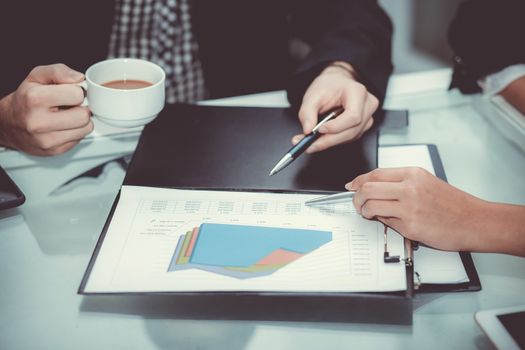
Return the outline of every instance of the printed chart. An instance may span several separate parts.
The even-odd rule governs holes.
[[[175,271],[195,268],[240,279],[258,277],[268,275],[289,264],[332,240],[332,233],[328,231],[239,225],[205,223],[182,235],[179,239],[168,270]]]
[[[406,272],[403,264],[384,264],[383,259],[384,245],[382,225],[375,221],[366,220],[356,213],[351,203],[314,207],[305,206],[304,202],[319,195],[311,194],[166,189],[146,187],[122,186],[119,202],[107,231],[85,290],[91,292],[216,292],[227,291],[326,292],[393,291],[406,289]],[[404,256],[403,238],[393,233],[389,235],[388,248],[392,254]]]

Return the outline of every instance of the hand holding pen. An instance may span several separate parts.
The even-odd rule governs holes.
[[[321,135],[305,152],[310,153],[324,150],[339,144],[345,143],[357,139],[372,126],[373,122],[372,116],[379,106],[378,99],[368,91],[366,86],[358,81],[358,75],[350,64],[343,62],[333,62],[324,69],[320,75],[315,78],[306,91],[302,98],[302,102],[298,114],[299,119],[303,128],[303,134],[295,136],[292,140],[293,145],[297,143],[306,135],[310,133],[321,118],[320,114],[338,107],[343,107],[345,111],[319,128]]]
[[[271,176],[282,170],[292,162],[298,157],[316,140],[321,136],[319,129],[321,126],[327,122],[343,112],[343,108],[338,108],[331,111],[324,115],[321,120],[313,129],[310,133],[306,135],[297,143],[291,148],[286,153],[279,161],[270,172],[268,176]]]
[[[297,135],[291,140],[294,145],[299,145],[296,149],[292,148],[287,154],[294,150],[289,156],[285,155],[270,173],[270,176],[283,169],[295,159],[302,152],[311,153],[329,148],[335,145],[351,141],[358,138],[372,126],[373,122],[372,115],[380,105],[378,99],[368,91],[366,87],[358,81],[356,71],[348,62],[334,61],[329,64],[312,82],[303,96],[298,116],[303,128],[303,135]],[[325,116],[319,115],[322,111],[336,110],[342,107],[341,113],[337,118],[333,117],[322,123]],[[321,119],[321,123],[317,123]]]

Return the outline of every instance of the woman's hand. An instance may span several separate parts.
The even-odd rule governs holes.
[[[457,251],[462,250],[480,249],[478,233],[482,230],[483,214],[487,203],[456,188],[443,181],[421,168],[393,168],[389,169],[378,169],[358,177],[346,185],[347,189],[357,190],[353,200],[356,209],[363,217],[370,219],[375,218],[389,226],[408,238],[440,249]]]

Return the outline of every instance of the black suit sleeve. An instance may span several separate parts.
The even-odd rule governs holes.
[[[525,0],[469,0],[462,3],[458,9],[457,13],[449,28],[448,37],[450,45],[454,53],[454,73],[451,87],[458,87],[463,93],[471,93],[480,91],[477,81],[487,75],[501,70],[508,66],[525,62],[525,46],[522,38],[525,31]]]
[[[375,0],[323,0],[315,1],[292,1],[290,20],[293,32],[311,47],[311,51],[299,66],[288,87],[288,97],[292,105],[299,105],[308,86],[327,64],[333,61],[344,61],[349,63],[355,68],[362,83],[366,86],[368,90],[382,101],[385,95],[388,78],[392,71],[391,50],[392,25],[390,20]]]

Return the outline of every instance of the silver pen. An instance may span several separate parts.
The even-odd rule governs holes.
[[[309,206],[314,205],[325,205],[341,203],[350,202],[356,192],[354,191],[345,191],[347,192],[342,192],[334,194],[319,197],[306,201],[305,205]]]

